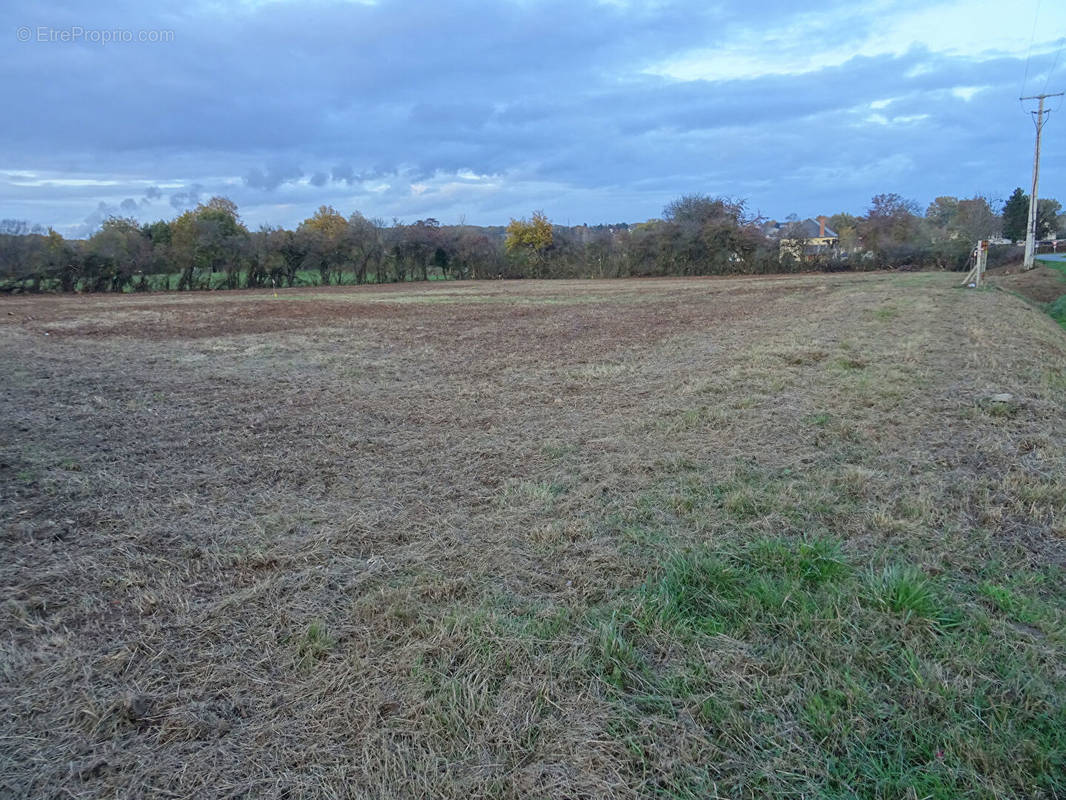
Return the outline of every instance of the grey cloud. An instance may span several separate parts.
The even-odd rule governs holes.
[[[243,177],[246,186],[267,191],[273,191],[283,184],[297,180],[304,174],[299,168],[293,165],[274,165],[264,170],[253,168]]]
[[[353,168],[347,164],[339,165],[333,167],[331,172],[332,178],[335,182],[340,182],[351,183],[355,180]]]
[[[200,194],[203,188],[200,184],[193,184],[182,191],[176,192],[171,194],[169,202],[174,209],[181,210],[194,206],[200,201]]]

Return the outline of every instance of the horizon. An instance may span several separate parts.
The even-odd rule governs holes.
[[[505,232],[509,223],[517,219],[524,221],[531,215],[509,218],[507,222],[478,224],[463,220],[452,222],[439,220],[431,216],[415,219],[394,218],[387,220],[363,214],[364,217],[387,228],[411,224],[428,220],[436,221],[442,229],[467,227],[482,229],[500,229],[501,233]],[[552,227],[572,230],[583,227],[592,229],[625,226],[629,228],[646,223],[662,222],[665,218],[661,215],[643,220],[618,220],[599,222],[565,222],[548,218]],[[78,236],[63,235],[68,240],[86,241],[101,229],[102,222],[108,218],[133,219],[143,226],[159,222],[171,223],[187,210],[194,210],[197,206],[191,206],[186,209],[176,210],[170,216],[157,219],[139,219],[135,216],[116,213],[105,219],[93,230]],[[16,218],[0,218],[5,222],[9,221],[27,225],[26,229],[19,234],[45,235],[49,229],[60,231],[49,225]],[[791,222],[788,218],[760,216],[751,219],[750,224],[762,227],[771,224],[781,226]],[[268,228],[294,230],[313,216],[314,212],[290,226],[263,224]],[[347,219],[362,212],[356,210],[350,213],[320,203],[314,210],[325,207],[340,214]],[[867,216],[867,209],[857,212],[839,211],[824,215],[828,219],[837,214],[851,214],[860,220]],[[998,216],[1002,216],[1004,199],[993,203],[987,198],[980,198],[989,201],[992,212]],[[818,215],[795,215],[793,222],[818,221]],[[245,226],[250,234],[256,231],[242,216],[239,206],[237,212],[237,221]],[[915,215],[919,218],[926,218],[927,204],[922,204]],[[197,205],[204,205],[213,198],[201,197]],[[961,200],[979,198],[957,198]]]
[[[926,208],[937,196],[987,196],[1001,205],[1016,186],[1030,192],[1034,130],[1017,97],[1063,88],[1066,10],[1029,2],[1010,15],[993,2],[827,4],[812,12],[773,2],[706,8],[692,2],[457,2],[442,6],[397,0],[375,3],[246,2],[234,5],[168,3],[150,12],[124,1],[75,12],[58,3],[17,2],[0,14],[15,42],[0,55],[12,83],[0,178],[0,216],[54,228],[68,238],[84,238],[108,216],[132,216],[142,223],[174,217],[216,194],[232,198],[250,229],[266,224],[292,228],[322,205],[383,220],[436,218],[444,225],[500,226],[540,209],[558,225],[636,223],[659,217],[671,199],[695,193],[744,199],[750,211],[772,219],[865,212],[875,194],[896,193]],[[1052,114],[1044,136],[1039,197],[1066,195],[1061,115]]]

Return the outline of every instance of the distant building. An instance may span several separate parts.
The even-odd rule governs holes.
[[[764,232],[772,238],[778,239],[780,243],[780,251],[782,255],[789,254],[798,259],[809,258],[835,251],[839,244],[839,235],[827,226],[827,217],[821,216],[815,219],[810,218],[800,221],[785,223],[770,222],[764,228]]]

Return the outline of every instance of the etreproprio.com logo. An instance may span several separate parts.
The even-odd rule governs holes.
[[[105,45],[114,44],[143,43],[169,43],[174,41],[175,35],[174,30],[156,29],[91,28],[75,25],[64,27],[42,26],[19,26],[16,30],[16,40],[23,43],[84,43]]]

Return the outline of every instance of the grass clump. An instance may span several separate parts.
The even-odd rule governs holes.
[[[868,572],[866,581],[875,603],[880,607],[903,617],[904,623],[916,620],[925,620],[942,629],[956,626],[959,622],[957,615],[949,608],[929,577],[913,566],[897,564],[892,564],[879,571]]]
[[[740,551],[720,553],[699,550],[678,554],[668,561],[657,584],[649,589],[650,606],[655,609],[661,624],[707,633],[741,634],[753,626],[793,626],[810,622],[821,613],[830,613],[834,593],[822,589],[847,575],[850,569],[842,558],[839,544],[830,539],[813,539],[796,542],[786,539],[769,538],[757,540]]]
[[[647,673],[646,664],[630,640],[625,620],[617,614],[612,614],[610,618],[597,625],[587,661],[592,672],[617,689],[622,690],[631,689],[645,685]]]
[[[335,642],[323,620],[314,620],[308,626],[297,645],[297,663],[300,668],[307,669],[311,667],[318,661],[326,657],[333,648]]]

